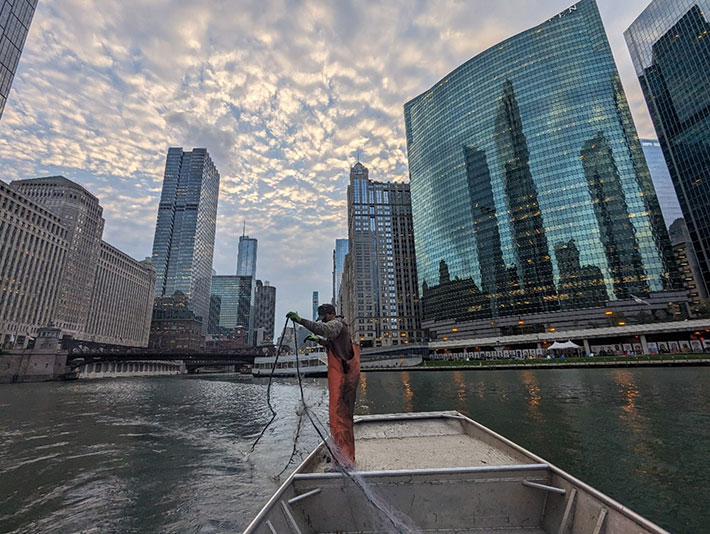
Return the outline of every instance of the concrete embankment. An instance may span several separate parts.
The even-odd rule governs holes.
[[[521,361],[513,363],[482,361],[454,362],[450,361],[444,362],[427,361],[420,365],[408,367],[401,367],[396,370],[417,371],[476,371],[522,369],[556,369],[579,368],[617,368],[640,367],[667,367],[690,366],[710,366],[710,355],[704,355],[700,357],[687,357],[677,356],[666,358],[628,358],[616,360],[602,360],[586,359],[582,361],[547,360],[543,361]],[[386,371],[395,369],[363,369],[369,372]]]
[[[35,382],[49,381],[57,379],[65,370],[66,361],[67,357],[66,353],[43,354],[29,353],[7,354],[0,355],[0,383]]]

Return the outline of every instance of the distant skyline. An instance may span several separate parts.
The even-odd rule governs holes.
[[[60,174],[81,184],[98,197],[105,211],[107,240],[138,259],[150,256],[167,148],[174,146],[207,148],[222,176],[213,267],[220,275],[233,273],[244,218],[249,222],[251,236],[260,240],[259,277],[278,287],[277,324],[289,308],[308,316],[313,289],[326,296],[332,293],[332,255],[335,239],[347,237],[346,192],[348,173],[358,155],[377,181],[408,179],[402,105],[434,84],[450,71],[487,48],[558,13],[574,3],[566,0],[485,2],[297,2],[285,1],[240,3],[240,8],[218,1],[157,0],[152,3],[66,0],[59,2],[39,2],[0,125],[0,161],[3,181]],[[641,138],[656,138],[622,34],[648,4],[647,0],[623,2],[599,0],[599,7]]]

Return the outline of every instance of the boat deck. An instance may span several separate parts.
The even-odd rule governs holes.
[[[483,466],[497,466],[530,463],[528,459],[518,457],[501,449],[500,444],[487,442],[480,437],[466,433],[465,428],[455,417],[448,419],[431,420],[424,424],[419,419],[392,421],[369,421],[363,418],[356,428],[356,471],[363,472],[422,469],[438,469]],[[327,465],[325,456],[321,456],[315,464],[307,472],[323,472]]]

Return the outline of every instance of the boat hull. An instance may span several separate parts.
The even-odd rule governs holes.
[[[327,377],[327,365],[322,368],[310,369],[306,371],[302,369],[300,373],[302,377]],[[273,376],[278,377],[296,377],[297,375],[295,369],[274,369]],[[271,371],[268,369],[252,369],[252,375],[255,377],[267,377],[271,376]]]
[[[357,476],[380,503],[419,531],[455,532],[552,533],[564,532],[597,534],[646,533],[660,534],[666,531],[584,483],[483,426],[456,412],[431,413],[360,417],[356,422]],[[281,534],[287,532],[298,534],[343,532],[355,533],[409,530],[392,524],[392,518],[377,512],[360,487],[343,473],[325,473],[324,446],[320,445],[294,472],[246,529],[245,533]]]

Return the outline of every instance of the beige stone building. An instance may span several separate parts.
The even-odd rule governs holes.
[[[409,184],[370,181],[368,169],[358,162],[351,168],[348,192],[348,235],[349,251],[346,257],[343,278],[346,294],[343,305],[353,338],[364,347],[385,347],[422,341],[423,335],[420,324],[418,291]]]
[[[68,230],[64,227],[60,218],[43,206],[39,205],[4,182],[0,181],[0,347],[5,349],[12,348],[26,348],[31,339],[37,336],[40,327],[50,325],[55,314],[55,307],[68,247]]]
[[[147,346],[156,275],[151,263],[139,262],[102,240],[104,221],[98,199],[83,187],[61,176],[12,181],[9,189],[20,193],[37,208],[52,214],[63,227],[66,243],[66,257],[62,264],[52,269],[52,276],[60,276],[53,315],[35,326],[53,326],[61,330],[61,337],[127,346]]]
[[[147,347],[148,343],[153,305],[153,296],[156,277],[154,267],[147,261],[137,261],[106,242],[102,241],[100,245],[100,252],[94,282],[86,334],[88,340],[97,342],[131,346]]]
[[[104,223],[101,207],[97,198],[81,186],[61,176],[13,181],[10,186],[55,213],[62,221],[67,230],[67,238],[69,247],[60,285],[60,290],[54,320],[55,326],[61,329],[63,337],[82,339],[87,327]]]

